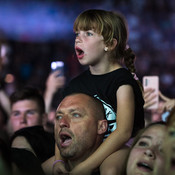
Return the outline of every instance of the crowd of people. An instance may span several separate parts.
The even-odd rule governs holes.
[[[95,9],[91,9],[82,12],[75,20],[73,29],[76,35],[75,42],[75,52],[80,65],[87,67],[82,73],[73,78],[66,85],[66,77],[58,71],[49,74],[45,83],[46,88],[44,92],[32,85],[17,89],[8,97],[1,88],[0,92],[3,96],[0,100],[0,116],[1,136],[0,141],[1,145],[1,161],[3,166],[0,170],[3,174],[25,175],[32,174],[51,175],[64,174],[87,175],[93,174],[110,175],[133,175],[137,173],[141,173],[151,175],[160,175],[173,174],[174,168],[174,138],[175,122],[174,118],[175,114],[175,99],[167,97],[159,92],[160,102],[158,109],[150,110],[149,107],[155,103],[154,99],[155,95],[154,89],[143,89],[142,84],[137,77],[135,64],[136,58],[131,46],[128,46],[128,27],[125,19],[123,15],[117,12]],[[152,112],[159,112],[159,117],[155,118]],[[51,105],[56,97],[56,105]],[[163,119],[162,115],[168,112],[167,116]]]

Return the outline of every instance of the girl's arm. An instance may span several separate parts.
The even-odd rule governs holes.
[[[87,170],[87,172],[91,171],[100,166],[103,161],[110,155],[120,149],[128,140],[131,136],[133,126],[135,109],[134,94],[132,87],[128,85],[122,85],[118,90],[116,94],[117,102],[117,129],[108,136],[108,137],[90,157],[73,169],[72,173],[78,174]]]
[[[59,173],[63,174],[61,173],[68,173],[67,169],[66,171],[65,163],[62,163],[67,161],[60,155],[60,152],[56,144],[55,145],[55,151],[54,162],[58,160],[63,160],[56,163],[53,163],[52,170],[52,174],[55,175],[59,174]]]

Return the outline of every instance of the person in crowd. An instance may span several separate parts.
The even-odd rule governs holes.
[[[60,72],[58,69],[57,71],[51,72],[48,76],[47,80],[46,81],[46,87],[44,93],[45,108],[46,108],[47,118],[44,128],[49,132],[54,132],[54,125],[55,113],[56,109],[62,98],[61,94],[62,94],[63,87],[65,86],[65,82],[66,80],[65,76],[57,76],[61,73]],[[56,104],[54,104],[54,101],[56,101]]]
[[[10,96],[11,110],[11,112],[9,122],[9,132],[12,133],[13,133],[18,130],[26,127],[35,126],[40,125],[38,126],[43,126],[45,121],[46,121],[47,115],[45,111],[45,105],[43,97],[38,90],[38,89],[31,87],[24,87],[24,88],[17,90]]]
[[[175,99],[171,98],[166,97],[168,96],[163,95],[161,91],[159,91],[159,101],[158,108],[156,109],[149,109],[149,107],[155,103],[155,96],[154,89],[150,88],[148,88],[144,90],[144,98],[145,102],[144,106],[145,114],[146,125],[150,123],[163,120],[165,122],[168,115],[171,110],[175,105]]]
[[[163,175],[174,175],[175,169],[175,107],[173,107],[173,108],[168,116],[167,121],[166,135],[163,145],[163,150],[165,158],[165,161]]]
[[[9,116],[10,114],[10,105],[9,98],[8,94],[5,89],[5,83],[6,85],[5,81],[7,72],[9,65],[9,57],[10,51],[11,49],[9,45],[6,41],[2,41],[2,43],[0,40],[0,103],[1,105]]]
[[[164,156],[162,150],[162,146],[165,138],[166,128],[166,123],[162,121],[158,122],[152,123],[148,125],[138,133],[134,140],[129,152],[128,157],[126,162],[126,166],[125,171],[122,175],[134,175],[138,174],[147,175],[159,175],[163,172],[164,164]]]
[[[154,99],[156,96],[157,95],[153,92],[156,91],[152,88],[148,88],[144,89],[144,93],[143,91],[144,97],[144,101],[145,101],[144,105],[144,109],[147,110],[148,110],[149,107],[155,104],[155,99]]]
[[[66,79],[65,76],[58,76],[60,72],[59,70],[57,71],[51,72],[48,76],[46,82],[46,88],[44,92],[44,97],[46,109],[46,111],[48,114],[51,110],[52,101],[55,93],[60,89],[62,89],[64,87]]]
[[[11,153],[13,165],[13,173],[19,175],[19,174],[26,175],[32,174],[35,175],[44,175],[44,171],[43,170],[41,164],[52,156],[54,155],[55,145],[55,141],[53,136],[51,133],[44,131],[43,127],[41,126],[31,126],[33,127],[28,127],[20,129],[14,133],[11,139]]]
[[[163,102],[164,103],[161,109],[163,110],[161,111],[171,111],[172,108],[175,107],[175,99],[174,98],[170,98],[166,96],[159,91],[159,94],[160,98]]]
[[[64,96],[74,92],[79,92],[86,93],[101,100],[106,111],[106,117],[109,123],[108,132],[105,136],[105,140],[97,150],[87,159],[74,168],[71,173],[76,174],[90,174],[90,172],[100,166],[101,175],[120,174],[128,150],[126,144],[131,138],[135,136],[138,130],[144,127],[144,112],[143,108],[144,102],[142,92],[142,87],[140,82],[136,76],[134,63],[135,59],[135,55],[132,50],[127,44],[128,33],[125,18],[119,13],[110,11],[91,9],[83,12],[77,17],[74,23],[74,30],[76,35],[75,42],[75,50],[79,63],[84,66],[88,66],[88,70],[86,70],[81,74],[74,78],[64,90]],[[58,159],[61,159],[58,153]],[[57,166],[61,165],[60,161]]]
[[[16,91],[10,96],[11,106],[11,111],[10,122],[12,130],[11,131],[11,148],[12,160],[15,165],[19,171],[31,174],[32,171],[37,172],[42,174],[43,172],[41,166],[42,163],[50,157],[54,155],[55,145],[54,135],[51,133],[45,131],[44,128],[43,122],[46,116],[44,99],[40,92],[36,88],[30,87],[25,87]],[[33,162],[33,169],[29,168],[28,163],[31,159],[32,161],[31,166]],[[25,159],[27,154],[29,159]],[[35,164],[40,166],[35,166]]]
[[[107,121],[105,118],[105,112],[102,103],[97,99],[93,97],[86,94],[78,93],[74,93],[76,94],[71,94],[65,97],[61,102],[58,107],[56,112],[55,129],[55,139],[61,155],[64,159],[64,165],[65,165],[67,170],[62,173],[71,173],[71,171],[75,166],[79,164],[92,154],[103,141],[103,137],[107,129]],[[55,163],[53,158],[51,158],[49,164],[43,164],[43,168],[46,174],[52,174],[52,165],[54,166],[58,163],[63,161],[63,160],[56,160]],[[94,173],[98,174],[99,172],[97,168]]]

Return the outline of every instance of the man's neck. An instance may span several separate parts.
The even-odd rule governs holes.
[[[72,160],[68,160],[67,163],[66,168],[70,171],[79,164],[85,160],[84,158],[82,159],[83,158],[79,159],[81,158],[78,159],[74,160],[76,159]]]

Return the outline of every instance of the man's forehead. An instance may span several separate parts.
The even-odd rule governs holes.
[[[90,97],[85,94],[75,94],[73,95],[72,95],[65,97],[61,103],[61,104],[64,103],[68,103],[72,104],[79,103],[87,103],[90,99]]]
[[[85,95],[81,94],[76,94],[78,95],[73,95],[65,97],[59,105],[57,109],[57,111],[64,108],[70,109],[85,110],[89,109],[89,107],[90,103],[88,103],[89,99],[89,97]]]

